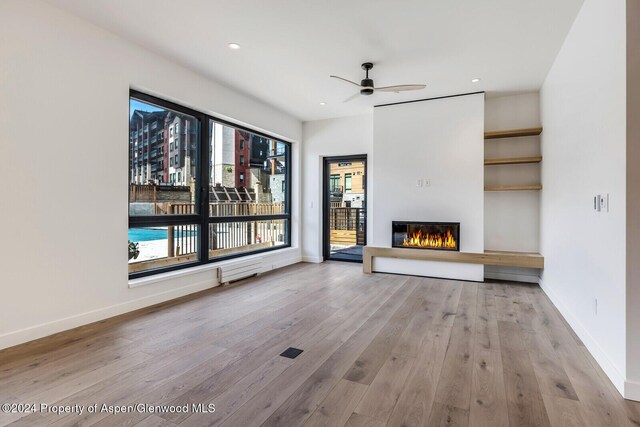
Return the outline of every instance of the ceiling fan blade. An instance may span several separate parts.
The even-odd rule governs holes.
[[[346,82],[354,85],[358,87],[361,87],[361,85],[357,83],[344,78],[338,76],[330,75],[331,78],[335,78]]]
[[[379,92],[393,92],[398,93],[404,91],[420,90],[425,88],[427,86],[423,84],[413,84],[409,85],[400,85],[390,86],[384,87],[374,88],[374,91]]]
[[[343,101],[344,103],[349,102],[355,99],[359,96],[360,96],[360,92],[358,92]]]

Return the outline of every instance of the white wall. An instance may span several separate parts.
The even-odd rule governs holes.
[[[212,286],[214,277],[212,270],[131,289],[128,285],[127,260],[124,249],[127,238],[127,212],[128,100],[130,87],[158,95],[202,111],[237,120],[294,141],[301,140],[301,122],[254,99],[233,91],[40,1],[0,1],[0,122],[3,165],[0,169],[0,180],[3,184],[2,215],[3,232],[0,253],[3,295],[0,299],[0,348],[9,346],[55,332]],[[295,142],[293,152],[293,247],[265,256],[267,268],[299,261],[299,205],[300,195],[299,146]]]
[[[511,192],[485,192],[485,249],[526,252],[539,252],[539,235],[540,191],[513,191]],[[534,92],[507,96],[487,98],[485,104],[485,130],[491,131],[530,128],[540,126],[539,92]],[[485,185],[524,185],[540,183],[540,164],[520,164],[516,165],[485,166]],[[540,156],[540,136],[499,139],[485,141],[485,158],[502,158]],[[538,283],[539,271],[535,269],[528,269],[509,267],[485,266],[485,277],[499,279],[525,281]]]
[[[393,220],[461,222],[461,252],[483,252],[484,248],[484,147],[484,94],[464,96],[379,107],[374,108],[374,131],[373,154],[370,170],[373,181],[369,189],[370,207],[369,224],[372,246],[391,247],[391,224]],[[374,258],[373,270],[378,271],[482,281],[484,277],[482,265],[459,264],[380,258]],[[417,187],[417,179],[431,179],[431,187]]]
[[[625,354],[626,323],[625,310],[625,179],[626,123],[625,0],[586,0],[541,89],[542,145],[542,183],[544,187],[541,198],[541,253],[546,257],[541,285],[619,390],[623,392],[626,359]],[[610,193],[610,212],[597,214],[593,209],[593,195],[602,193]],[[595,312],[595,298],[599,303]]]
[[[322,169],[323,157],[360,154],[367,154],[370,160],[372,149],[373,115],[368,115],[305,122],[303,125],[302,188],[302,256],[304,261],[311,262],[322,262]],[[371,178],[367,175],[367,181],[371,184]]]

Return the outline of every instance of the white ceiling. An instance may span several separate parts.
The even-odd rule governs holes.
[[[539,89],[581,5],[584,0],[180,0],[47,0],[51,3],[229,86],[258,98],[305,121],[366,113],[377,104],[484,90],[490,95]],[[370,60],[375,66],[370,75],[378,86],[427,82],[427,88],[417,92],[376,94],[347,103],[342,102],[356,91],[350,85],[328,78],[333,73],[358,82],[364,76],[359,64]],[[241,44],[241,50],[231,50],[226,45],[231,42]],[[479,84],[470,83],[475,76],[482,79]]]

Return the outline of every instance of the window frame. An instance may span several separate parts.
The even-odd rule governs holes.
[[[222,261],[262,253],[291,248],[292,217],[291,219],[292,193],[291,183],[292,177],[292,143],[279,137],[225,120],[219,117],[201,112],[184,106],[134,89],[129,89],[129,106],[132,99],[148,103],[194,117],[200,129],[199,138],[195,142],[198,155],[196,163],[196,187],[198,191],[196,195],[196,214],[170,215],[128,216],[128,228],[140,228],[158,226],[185,225],[198,225],[198,256],[196,261],[154,269],[131,273],[128,276],[130,280]],[[209,215],[209,199],[210,163],[211,157],[209,123],[217,123],[266,138],[276,143],[286,144],[284,155],[286,168],[284,181],[285,189],[285,213],[269,215],[221,216],[213,217]],[[262,220],[285,220],[285,229],[284,244],[278,246],[222,256],[209,258],[209,224],[221,223],[256,221]],[[131,154],[131,147],[129,147],[129,157]],[[128,212],[130,200],[128,200]]]

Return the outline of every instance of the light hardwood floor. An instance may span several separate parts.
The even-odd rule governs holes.
[[[0,352],[0,403],[47,403],[51,405],[137,404],[166,405],[215,404],[215,413],[106,413],[60,414],[36,412],[30,414],[0,413],[0,425],[207,426],[386,426],[452,425],[491,426],[615,426],[640,425],[640,404],[623,400],[538,286],[509,283],[476,283],[381,274],[363,275],[360,265],[344,263],[299,264],[227,287],[210,290],[173,302],[110,319]],[[289,346],[305,350],[297,359],[286,359],[278,355]]]

